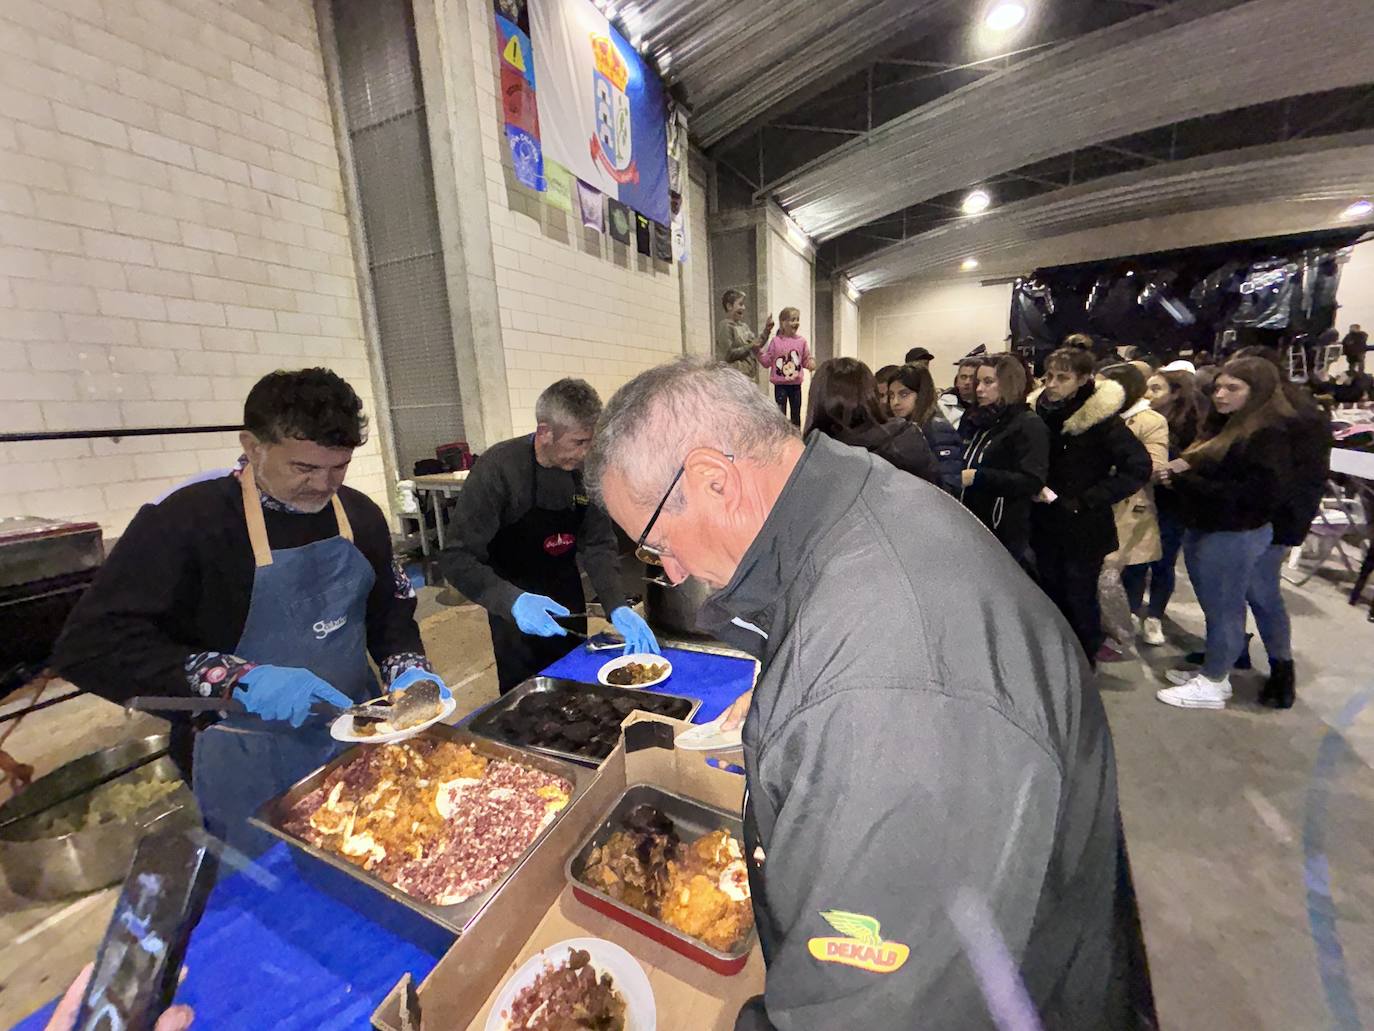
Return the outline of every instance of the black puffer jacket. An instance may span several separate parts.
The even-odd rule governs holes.
[[[1286,392],[1297,414],[1285,424],[1291,461],[1291,474],[1283,502],[1273,515],[1273,544],[1293,547],[1303,544],[1320,505],[1328,476],[1333,439],[1330,419],[1325,409],[1318,405],[1303,387],[1291,386]]]
[[[921,429],[934,456],[940,472],[942,483],[947,491],[957,496],[961,487],[963,440],[947,419],[937,410]]]
[[[1035,551],[1070,552],[1089,558],[1104,557],[1118,548],[1112,505],[1134,494],[1148,482],[1153,468],[1147,451],[1119,416],[1125,398],[1122,386],[1112,381],[1088,384],[1062,407],[1051,405],[1042,391],[1032,399],[1036,410],[1047,426],[1050,437],[1050,459],[1046,486],[1058,497],[1052,504],[1036,503],[1031,515],[1032,545]]]
[[[1049,462],[1049,433],[1043,422],[1024,403],[1005,406],[989,422],[987,409],[969,410],[960,424],[972,432],[964,453],[963,467],[976,472],[973,482],[962,490],[961,501],[1019,559],[1024,559],[1029,548],[1032,500],[1045,485]]]
[[[943,486],[939,465],[920,428],[902,419],[894,418],[880,425],[871,424],[856,428],[848,428],[834,438],[842,443],[862,448],[884,459],[897,468],[917,476],[937,486]]]

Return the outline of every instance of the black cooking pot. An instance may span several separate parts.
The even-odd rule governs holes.
[[[654,629],[660,632],[680,636],[709,637],[696,628],[697,613],[713,591],[704,581],[690,577],[681,584],[675,586],[660,570],[658,576],[644,577],[646,619]]]

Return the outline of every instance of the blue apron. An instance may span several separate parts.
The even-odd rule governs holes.
[[[337,494],[332,502],[340,535],[297,548],[272,550],[268,542],[261,502],[250,466],[241,475],[244,510],[256,566],[248,615],[234,654],[255,664],[306,668],[359,703],[377,695],[377,681],[369,666],[366,645],[366,604],[376,576],[372,566],[352,542],[352,530]],[[299,728],[247,714],[227,717],[198,734],[194,748],[193,788],[209,831],[251,855],[261,851],[272,839],[245,824],[261,805],[331,759],[343,747],[329,736],[331,718],[313,717]]]

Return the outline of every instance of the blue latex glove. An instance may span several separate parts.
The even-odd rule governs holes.
[[[428,680],[436,682],[440,688],[440,700],[446,700],[452,697],[451,691],[439,675],[421,667],[412,667],[399,675],[393,680],[388,690],[393,693],[403,691],[417,683]]]
[[[571,612],[566,607],[548,597],[524,592],[516,600],[511,611],[516,622],[521,631],[530,635],[542,637],[566,636],[567,630],[553,619],[553,615],[566,616]]]
[[[653,632],[644,619],[627,606],[621,606],[611,612],[611,621],[625,638],[625,654],[646,653],[658,655],[662,652]]]
[[[300,727],[311,714],[311,706],[318,701],[345,708],[353,704],[352,700],[307,669],[262,665],[254,668],[243,675],[235,686],[237,700],[241,701],[249,711],[266,720],[287,721],[294,727]]]

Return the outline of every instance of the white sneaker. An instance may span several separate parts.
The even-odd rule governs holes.
[[[1216,683],[1223,693],[1225,698],[1229,700],[1232,696],[1232,690],[1229,680],[1229,676],[1218,683],[1206,679],[1196,667],[1192,669],[1174,669],[1166,672],[1165,677],[1172,684],[1181,686],[1198,679],[1206,683]]]
[[[1156,693],[1157,699],[1167,704],[1183,708],[1224,709],[1231,696],[1229,677],[1220,682],[1214,682],[1199,674],[1178,686],[1160,689]]]
[[[1141,633],[1142,627],[1141,617],[1136,614],[1132,613],[1130,617],[1131,622],[1134,633],[1138,636]]]
[[[1146,617],[1143,621],[1141,629],[1141,636],[1144,644],[1155,646],[1164,644],[1166,640],[1162,628],[1162,623],[1159,618],[1151,617]]]

